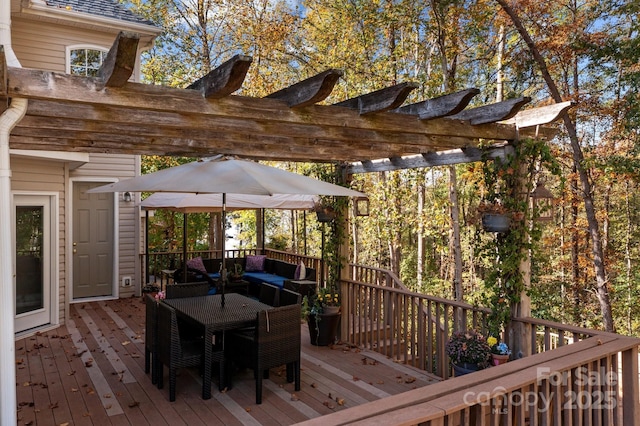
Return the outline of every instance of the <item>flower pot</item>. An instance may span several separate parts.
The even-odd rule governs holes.
[[[492,365],[496,366],[508,362],[509,360],[510,355],[506,354],[505,355],[499,354],[493,354],[492,352]]]
[[[480,369],[478,365],[476,364],[464,363],[460,365],[458,365],[452,362],[452,366],[454,371],[454,376],[456,377],[471,373],[479,370]]]
[[[335,314],[339,313],[340,307],[338,306],[323,306],[323,313],[326,314]]]
[[[489,214],[485,213],[482,217],[482,223],[483,229],[487,232],[499,232],[499,233],[508,231],[510,228],[510,219],[508,215],[504,214]]]
[[[318,346],[327,346],[334,343],[336,339],[341,316],[337,313],[331,314],[324,313],[316,315],[310,314],[307,320],[311,344]]]

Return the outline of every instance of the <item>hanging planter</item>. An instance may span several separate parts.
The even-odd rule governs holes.
[[[510,229],[511,221],[510,217],[506,214],[502,214],[484,213],[482,216],[482,225],[483,229],[487,232],[492,232],[501,233],[506,232]]]

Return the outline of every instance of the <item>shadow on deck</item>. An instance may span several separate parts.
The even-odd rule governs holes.
[[[435,383],[439,380],[417,369],[396,363],[379,354],[344,344],[338,344],[331,347],[310,346],[306,323],[302,325],[302,390],[294,393],[292,384],[286,382],[283,368],[272,370],[269,380],[264,381],[263,404],[255,405],[255,385],[251,369],[234,373],[234,388],[225,392],[218,392],[216,377],[212,389],[213,397],[206,401],[201,399],[201,381],[197,370],[183,370],[178,376],[177,399],[173,404],[168,401],[168,383],[161,391],[151,384],[150,377],[144,373],[144,304],[139,297],[112,301],[71,304],[68,323],[58,329],[16,341],[16,356],[18,416],[18,425],[121,425],[125,424],[186,425],[222,424],[229,425],[254,424],[289,425],[337,412]]]

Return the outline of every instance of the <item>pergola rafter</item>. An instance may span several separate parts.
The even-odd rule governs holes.
[[[262,98],[233,95],[241,87],[253,59],[238,54],[185,89],[128,82],[134,65],[139,37],[135,34],[121,32],[110,50],[97,77],[84,77],[38,70],[8,67],[4,64],[0,95],[10,101],[12,97],[26,98],[30,103],[25,117],[13,130],[9,147],[19,149],[192,156],[209,156],[215,154],[237,155],[245,158],[279,160],[368,164],[375,160],[394,158],[393,162],[378,161],[378,170],[386,163],[395,168],[417,163],[432,164],[441,158],[451,155],[460,160],[476,158],[460,152],[470,152],[480,144],[502,146],[527,134],[550,139],[555,133],[555,128],[543,127],[543,113],[526,112],[528,117],[536,117],[536,128],[526,128],[518,118],[529,98],[518,98],[470,109],[465,109],[479,90],[469,89],[402,107],[409,93],[418,86],[413,82],[402,83],[331,105],[320,105],[330,94],[342,72],[330,69]]]

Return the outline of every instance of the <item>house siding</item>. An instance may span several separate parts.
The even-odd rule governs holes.
[[[58,214],[59,243],[58,276],[59,287],[58,302],[59,322],[64,323],[68,315],[71,298],[71,259],[67,259],[72,236],[72,211],[67,211],[72,195],[72,182],[81,180],[100,182],[113,181],[136,176],[140,169],[140,156],[131,155],[91,154],[87,163],[73,170],[66,161],[46,159],[37,151],[32,151],[29,157],[11,155],[12,191],[58,192],[59,209]],[[64,73],[67,69],[67,47],[84,46],[109,50],[121,28],[106,28],[103,24],[95,25],[88,19],[75,23],[49,17],[44,19],[36,14],[21,13],[20,0],[12,0],[11,46],[22,67]],[[117,287],[114,296],[128,297],[141,293],[140,279],[141,275],[139,258],[141,234],[139,206],[135,202],[127,203],[120,198],[118,202],[117,230],[118,234],[118,264]],[[124,276],[131,277],[131,287],[121,287],[122,280]],[[137,82],[139,75],[137,63],[131,80]],[[139,193],[134,198],[139,201]],[[128,27],[123,23],[123,29]]]
[[[33,22],[19,18],[15,18],[12,25],[12,45],[15,53],[23,67],[28,68],[40,69],[64,73],[66,69],[66,47],[77,45],[89,45],[99,47],[105,50],[109,50],[115,39],[115,33],[93,31],[89,33],[85,30],[68,26],[53,26],[46,22]]]

